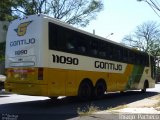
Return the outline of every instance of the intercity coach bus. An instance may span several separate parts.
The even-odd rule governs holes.
[[[7,79],[5,83],[5,89],[10,92],[27,95],[40,96],[46,96],[54,99],[60,96],[78,96],[82,100],[87,100],[91,98],[99,99],[103,97],[105,93],[109,92],[133,90],[141,90],[145,92],[147,88],[151,88],[155,86],[154,73],[155,66],[154,59],[151,55],[125,46],[93,34],[80,30],[65,23],[45,15],[40,14],[38,15],[33,15],[12,21],[8,29],[6,44],[6,67]]]

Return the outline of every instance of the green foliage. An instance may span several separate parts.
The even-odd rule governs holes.
[[[44,13],[42,14],[47,14],[53,17],[61,20],[68,23],[73,25],[84,26],[88,25],[91,20],[96,18],[97,13],[99,13],[103,8],[102,0],[11,0],[3,0],[5,4],[1,5],[0,6],[0,10],[2,10],[1,14],[0,12],[0,17],[4,19],[3,20],[13,19],[18,16],[18,17],[22,17],[28,15],[37,14]]]
[[[1,43],[0,44],[0,62],[4,61],[5,59],[5,42]]]
[[[16,0],[1,0],[0,9],[0,21],[10,21],[18,17],[17,16],[12,15],[12,11],[13,13],[12,8],[12,7],[17,5],[17,4]]]

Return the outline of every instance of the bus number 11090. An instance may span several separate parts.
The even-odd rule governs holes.
[[[74,58],[70,57],[62,56],[52,54],[53,59],[53,63],[57,63],[66,64],[78,65],[79,63],[79,59],[78,58]]]

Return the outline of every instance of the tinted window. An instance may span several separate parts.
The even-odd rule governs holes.
[[[49,49],[53,50],[57,50],[65,52],[73,53],[87,56],[105,59],[121,62],[132,64],[149,66],[149,61],[148,54],[141,52],[133,50],[128,49],[118,45],[105,41],[99,39],[70,29],[68,28],[63,27],[59,25],[57,25],[53,23],[49,23]]]

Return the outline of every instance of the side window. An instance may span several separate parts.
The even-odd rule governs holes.
[[[62,51],[66,49],[66,44],[65,46],[66,42],[66,28],[65,28],[61,26],[59,26],[53,23],[49,22],[49,49],[53,50],[53,49],[57,50],[61,50]]]
[[[71,53],[75,53],[77,54],[95,57],[103,59],[107,59],[117,61],[123,62],[140,65],[144,65],[148,66],[149,64],[149,58],[147,54],[141,54],[141,53],[130,50],[124,47],[119,46],[109,42],[100,40],[100,39],[89,36],[83,33],[78,32],[71,29],[60,26],[53,23],[49,22],[48,26],[49,34],[48,33],[49,41],[49,49],[54,50],[58,50],[67,52]]]
[[[119,61],[122,61],[122,50],[120,46],[119,49],[117,51],[117,57]]]
[[[130,50],[128,50],[128,61],[131,65],[132,64],[135,62],[133,60],[134,56],[133,52]]]
[[[140,65],[141,61],[141,60],[140,56],[141,57],[138,52],[136,55],[136,61],[135,61],[137,65]]]
[[[120,46],[114,45],[113,46],[113,60],[118,61],[120,61],[121,57],[121,50]]]
[[[78,51],[81,53],[82,53],[86,52],[86,48],[85,45],[82,44],[82,45],[78,47]]]
[[[132,53],[130,55],[131,63],[133,63],[134,64],[136,59],[135,54],[132,50]]]
[[[77,33],[75,37],[76,41],[77,41],[77,45],[76,49],[77,53],[84,54],[88,53],[87,52],[87,48],[88,50],[87,45],[88,45],[87,42],[85,35],[81,34],[82,33]]]
[[[141,60],[140,58],[141,62],[141,65],[145,65],[145,55],[143,53],[141,56]]]
[[[49,36],[48,34],[49,38],[49,49],[54,50],[52,49],[57,49],[57,28],[55,24],[49,22],[48,26],[49,30],[48,28],[49,32]]]
[[[106,56],[106,52],[102,50],[103,51],[99,51],[99,56],[103,58],[107,57]]]
[[[66,49],[66,28],[59,26],[57,26],[57,46],[58,48],[56,49],[63,51],[67,50]]]
[[[113,49],[112,45],[108,43],[106,46],[106,58],[109,59],[113,59]]]
[[[142,53],[141,56],[140,61],[141,59],[141,63],[140,64],[145,66],[149,66],[149,58],[148,54],[144,53]]]
[[[73,45],[72,41],[67,41],[66,44],[66,48],[69,50],[74,50],[75,48],[74,43]]]
[[[124,48],[123,51],[123,60],[124,62],[128,62],[128,50]]]
[[[99,42],[98,51],[98,56],[101,58],[106,58],[106,45],[104,41],[100,41],[102,42]]]
[[[74,31],[68,30],[67,29],[65,34],[66,42],[66,49],[70,52],[75,52],[75,51],[77,44],[77,40],[75,39],[75,35]]]
[[[89,46],[90,44],[89,54],[92,56],[97,56],[98,54],[98,41],[97,41],[93,39],[91,40],[90,41]]]

